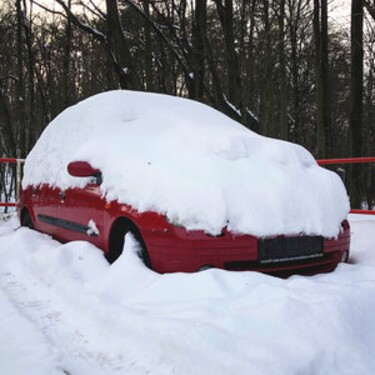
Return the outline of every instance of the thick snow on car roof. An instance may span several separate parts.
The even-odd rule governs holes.
[[[310,234],[317,234],[332,237],[338,236],[341,221],[346,218],[349,208],[349,203],[344,186],[337,175],[318,166],[310,153],[302,147],[288,142],[263,137],[253,132],[219,112],[198,102],[166,95],[129,91],[112,91],[91,97],[65,110],[50,123],[26,159],[23,186],[46,184],[63,188],[85,185],[88,179],[72,177],[67,172],[67,164],[72,161],[89,161],[92,166],[101,170],[103,175],[102,191],[108,201],[117,200],[131,205],[141,212],[149,210],[164,214],[173,222],[189,229],[200,229],[212,234],[217,234],[225,227],[234,232],[260,236]]]

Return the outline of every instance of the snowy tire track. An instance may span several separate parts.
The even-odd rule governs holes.
[[[97,374],[106,374],[119,372],[126,373],[144,373],[143,369],[138,369],[131,365],[134,355],[127,357],[125,348],[121,345],[122,349],[119,353],[112,353],[105,345],[109,338],[105,331],[110,330],[115,333],[110,339],[118,342],[122,341],[121,333],[116,334],[116,329],[107,325],[107,319],[99,314],[95,309],[82,303],[80,294],[71,293],[77,285],[72,284],[67,286],[52,279],[47,268],[41,267],[40,260],[36,255],[38,245],[48,246],[52,252],[62,246],[43,235],[33,246],[32,239],[41,235],[23,228],[16,232],[23,232],[21,236],[29,239],[25,250],[30,254],[18,262],[11,258],[5,271],[0,272],[0,290],[18,313],[24,317],[37,332],[43,335],[42,341],[46,344],[55,363],[59,374],[63,371],[72,375]],[[45,253],[47,259],[43,266],[48,267],[49,254]],[[52,375],[49,369],[46,375]],[[38,371],[34,374],[42,375]],[[57,278],[62,276],[57,274]],[[82,288],[81,293],[85,292]]]
[[[21,282],[25,275],[8,274],[0,279],[0,284],[7,297],[20,312],[41,332],[52,349],[54,356],[67,367],[65,371],[72,375],[77,374],[104,373],[118,369],[120,365],[116,364],[116,360],[100,349],[88,345],[90,340],[89,335],[79,327],[79,323],[74,321],[74,315],[80,316],[79,306],[76,310],[68,301],[61,301],[61,296],[56,295],[56,291],[51,290],[40,282],[32,275],[27,275],[28,285]],[[71,306],[69,314],[60,310],[58,305],[65,305],[65,311],[68,304]],[[76,362],[78,362],[79,372],[75,371]]]

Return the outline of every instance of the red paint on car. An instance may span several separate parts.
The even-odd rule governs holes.
[[[159,273],[176,272],[193,272],[206,267],[212,267],[236,271],[253,270],[283,276],[299,273],[304,274],[314,274],[334,270],[340,261],[347,259],[350,245],[350,229],[347,221],[342,222],[342,230],[337,239],[322,239],[322,248],[320,253],[307,254],[305,249],[301,249],[301,255],[297,255],[294,248],[292,255],[277,253],[278,249],[288,249],[289,244],[300,244],[299,239],[280,236],[274,239],[276,243],[267,250],[273,254],[260,256],[261,243],[265,241],[250,235],[232,233],[224,227],[220,235],[213,236],[197,230],[191,230],[171,224],[163,215],[149,211],[141,213],[129,206],[115,201],[107,202],[100,190],[100,180],[94,180],[83,188],[70,188],[64,191],[45,185],[34,187],[29,186],[21,192],[18,210],[21,222],[26,213],[30,216],[34,229],[46,233],[63,242],[77,240],[89,241],[101,249],[108,255],[110,248],[110,237],[116,223],[123,218],[132,223],[140,235],[148,255],[150,266]],[[84,176],[93,175],[100,179],[100,171],[81,161],[67,168],[72,175]],[[89,225],[90,221],[95,223],[98,233],[93,232]],[[313,239],[316,243],[320,239]]]

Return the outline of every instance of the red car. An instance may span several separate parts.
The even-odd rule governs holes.
[[[339,262],[348,260],[350,241],[349,223],[345,220],[342,224],[342,231],[337,239],[326,239],[321,236],[303,236],[289,237],[279,236],[274,238],[260,239],[250,235],[238,235],[231,233],[224,228],[221,234],[217,236],[208,235],[202,231],[191,231],[170,224],[164,216],[153,212],[139,213],[128,205],[115,202],[107,202],[102,196],[100,190],[101,172],[93,168],[86,162],[79,161],[68,164],[69,174],[78,177],[92,176],[94,181],[83,188],[70,188],[65,191],[47,186],[30,187],[22,191],[18,209],[21,224],[48,234],[61,241],[84,240],[89,241],[104,251],[109,262],[114,262],[121,254],[124,243],[124,236],[129,232],[133,233],[142,246],[142,260],[155,271],[162,273],[183,271],[192,272],[212,267],[230,270],[253,270],[281,276],[286,276],[297,273],[311,274],[333,271]]]
[[[348,261],[350,240],[349,224],[346,219],[341,222],[341,230],[336,238],[324,238],[321,234],[313,235],[278,235],[258,237],[250,234],[241,234],[224,226],[220,233],[213,234],[203,230],[189,229],[172,222],[167,216],[150,209],[141,210],[135,208],[130,204],[107,198],[103,189],[106,174],[86,161],[74,160],[65,165],[69,175],[77,180],[76,186],[59,187],[46,182],[32,183],[24,183],[18,207],[21,225],[26,226],[51,235],[61,241],[86,240],[104,251],[109,262],[113,262],[120,256],[124,246],[125,234],[132,232],[141,245],[142,252],[141,256],[147,266],[160,273],[175,272],[192,272],[212,267],[235,271],[252,270],[283,276],[297,273],[310,274],[333,271],[340,261]]]

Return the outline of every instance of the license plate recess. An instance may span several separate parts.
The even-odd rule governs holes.
[[[319,236],[300,236],[298,237],[279,237],[268,239],[260,239],[258,245],[258,258],[260,262],[285,261],[296,259],[305,259],[319,257],[323,255],[324,243],[323,237]]]

